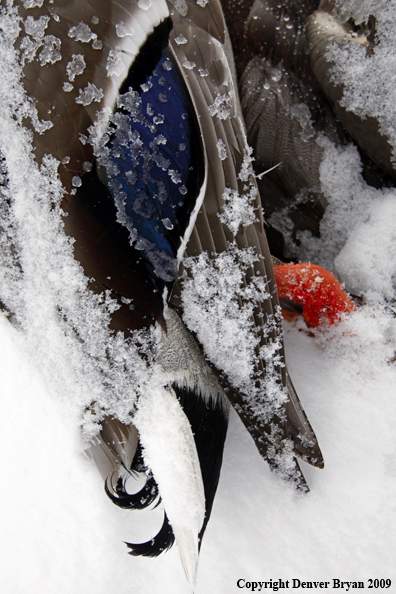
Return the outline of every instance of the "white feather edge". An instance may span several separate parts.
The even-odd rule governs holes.
[[[192,591],[195,583],[199,552],[198,543],[198,536],[205,517],[205,500],[202,476],[194,439],[189,422],[178,401],[173,389],[163,387],[164,378],[160,369],[158,374],[154,373],[152,380],[147,388],[147,398],[141,399],[134,421],[139,433],[145,461],[152,471],[158,486],[167,516],[174,532],[184,570]]]
[[[122,37],[117,37],[116,33],[104,43],[112,50],[116,50],[123,63],[122,73],[118,75],[114,73],[108,75],[107,85],[104,85],[104,81],[95,77],[94,83],[101,88],[105,86],[103,99],[100,110],[95,109],[94,118],[96,136],[98,140],[103,136],[109,121],[110,116],[114,109],[119,89],[142,46],[147,38],[161,22],[169,16],[169,9],[166,0],[155,0],[147,10],[138,7],[138,2],[133,2],[138,10],[133,10],[130,14],[126,24],[124,23],[126,29],[132,29],[135,34]],[[120,23],[114,22],[114,29]]]
[[[167,325],[166,333],[158,323],[155,330],[157,346],[157,364],[151,381],[147,388],[147,398],[140,401],[138,411],[134,419],[142,443],[145,461],[152,471],[159,488],[167,516],[174,532],[183,567],[192,592],[196,577],[199,553],[198,535],[202,527],[205,515],[205,502],[204,489],[200,465],[191,426],[178,401],[175,392],[170,386],[173,383],[189,388],[206,400],[212,399],[223,408],[225,416],[229,411],[229,404],[216,376],[207,364],[198,346],[175,311],[165,305],[164,314]]]

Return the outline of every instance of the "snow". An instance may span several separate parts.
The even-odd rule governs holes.
[[[81,22],[76,26],[71,27],[68,33],[68,36],[76,41],[80,41],[84,43],[87,43],[97,38],[97,35],[91,31],[90,27],[85,22]]]
[[[183,309],[183,319],[189,329],[196,334],[200,343],[204,346],[205,352],[214,365],[224,371],[232,385],[246,393],[256,392],[252,375],[253,362],[255,361],[255,350],[259,341],[254,332],[253,317],[255,304],[267,300],[270,296],[267,290],[266,281],[261,277],[253,277],[248,285],[244,286],[244,274],[258,257],[250,249],[239,249],[231,243],[228,252],[224,252],[211,259],[205,252],[198,256],[185,259],[184,266],[191,273],[185,277],[182,293]]]
[[[212,117],[216,116],[221,120],[225,120],[230,117],[233,95],[233,91],[228,91],[230,92],[222,95],[220,94],[217,95],[213,104],[208,106],[209,111]]]
[[[251,156],[252,150],[249,146],[249,151],[245,153],[238,177],[244,183],[243,188],[243,192],[240,196],[238,191],[229,188],[225,188],[222,198],[224,202],[221,213],[218,216],[222,223],[228,227],[234,237],[236,236],[240,226],[246,227],[257,221],[254,204],[258,193],[257,187],[253,181],[251,164],[253,160]],[[220,138],[216,145],[218,149],[220,159],[224,160],[228,157],[224,144]]]
[[[39,59],[41,66],[50,63],[52,64],[62,59],[62,56],[60,51],[61,43],[59,39],[52,35],[44,36],[44,46],[43,50],[39,53]]]
[[[42,40],[44,36],[44,33],[48,25],[50,17],[45,15],[36,20],[31,16],[27,17],[24,23],[25,32],[33,37],[37,41]]]
[[[326,464],[323,471],[303,466],[312,491],[307,495],[298,495],[276,480],[258,454],[250,437],[234,413],[231,418],[219,488],[201,551],[196,594],[212,591],[222,594],[237,591],[236,580],[300,579],[305,580],[365,580],[372,578],[396,580],[394,564],[396,514],[395,425],[395,365],[388,363],[396,348],[395,319],[382,308],[371,306],[354,313],[344,325],[333,328],[330,335],[318,333],[315,338],[308,334],[302,322],[294,326],[286,324],[286,343],[289,369],[320,442]],[[161,511],[129,512],[118,509],[106,497],[101,479],[95,467],[83,456],[77,428],[77,417],[66,401],[62,403],[43,381],[36,364],[24,343],[24,337],[1,317],[0,323],[1,397],[2,401],[1,432],[3,448],[2,471],[8,482],[0,494],[3,555],[2,581],[5,594],[33,593],[55,592],[138,593],[188,594],[189,590],[176,548],[157,559],[130,558],[123,541],[136,542],[150,537],[162,521]]]
[[[66,69],[69,81],[74,82],[75,77],[83,73],[86,66],[85,60],[83,54],[72,54],[72,60],[67,64]]]
[[[6,159],[6,168],[2,173],[10,180],[7,188],[0,188],[2,203],[0,230],[1,242],[8,243],[8,251],[0,263],[1,299],[10,310],[16,313],[15,322],[23,332],[27,348],[58,398],[79,410],[79,414],[94,401],[108,409],[111,399],[118,410],[116,414],[128,419],[135,397],[138,384],[142,387],[147,376],[147,366],[137,352],[135,345],[110,334],[107,325],[110,313],[118,305],[107,295],[99,298],[90,292],[81,268],[73,258],[72,243],[63,233],[62,213],[59,206],[64,191],[56,174],[58,164],[53,158],[45,157],[40,167],[34,162],[31,150],[31,134],[18,123],[27,114],[35,126],[40,126],[34,107],[25,97],[18,79],[18,68],[12,48],[13,37],[18,33],[13,19],[3,16],[2,24],[5,40],[0,46],[3,67],[1,93],[0,130],[0,143],[2,154]],[[98,430],[89,413],[83,421],[87,438]],[[143,348],[150,350],[150,337],[141,336]],[[135,373],[140,377],[141,383],[137,382]]]
[[[328,56],[336,62],[332,71],[333,80],[344,83],[345,87],[341,103],[348,110],[352,111],[364,119],[368,116],[374,116],[379,122],[381,132],[388,137],[393,148],[392,161],[395,159],[396,136],[395,129],[395,105],[394,98],[396,82],[395,73],[395,50],[394,27],[396,20],[396,8],[394,3],[381,0],[366,0],[362,2],[348,1],[343,3],[337,12],[342,23],[352,17],[357,24],[368,22],[370,15],[375,15],[375,29],[376,43],[374,52],[370,55],[366,55],[366,48],[359,44],[350,44],[347,49],[333,45],[329,50]],[[375,92],[370,91],[375,88]]]
[[[75,98],[76,103],[79,103],[85,106],[89,105],[93,102],[100,102],[103,97],[103,90],[98,88],[92,83],[88,82],[87,86],[82,90],[80,89],[79,95]]]
[[[134,34],[134,30],[132,28],[128,28],[124,23],[122,20],[121,22],[116,25],[116,30],[117,36],[121,38],[127,36],[131,36]]]
[[[379,301],[384,297],[390,301],[394,298],[396,283],[396,231],[394,223],[396,219],[396,198],[393,191],[393,195],[389,195],[376,202],[373,208],[369,209],[367,219],[354,227],[350,233],[346,243],[335,259],[335,265],[339,275],[343,278],[351,292],[357,294],[362,292],[367,297],[375,301]],[[378,242],[377,229],[381,229],[381,241]]]

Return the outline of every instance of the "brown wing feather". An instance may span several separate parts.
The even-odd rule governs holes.
[[[224,210],[224,188],[232,188],[243,194],[244,182],[237,177],[248,149],[231,72],[226,62],[223,45],[215,42],[206,31],[199,31],[181,15],[172,13],[174,27],[171,37],[171,46],[187,85],[190,89],[199,119],[208,169],[204,200],[195,222],[194,232],[186,248],[185,256],[195,255],[202,250],[214,255],[228,250],[228,243],[234,240],[239,248],[251,247],[260,257],[252,269],[246,273],[246,284],[258,273],[268,280],[272,298],[262,302],[256,307],[254,318],[256,332],[261,338],[260,347],[275,339],[281,333],[280,322],[274,324],[272,332],[266,336],[262,328],[266,321],[274,319],[278,304],[271,260],[264,230],[259,196],[257,192],[255,206],[258,222],[240,228],[235,237],[220,220],[218,214]],[[275,448],[278,455],[282,447],[280,443],[292,435],[295,440],[295,452],[316,465],[322,464],[322,457],[315,437],[293,389],[292,398],[284,407],[285,416],[274,417],[271,424],[261,422],[256,410],[252,409],[246,396],[229,386],[228,393],[246,426],[252,434],[261,453],[276,468],[275,456],[268,453]],[[227,105],[229,116],[224,119],[213,117],[207,107],[215,104],[217,96],[229,94],[230,99]],[[219,138],[226,144],[228,158],[221,161],[216,144]],[[294,470],[296,483],[304,490],[307,486],[297,465]],[[287,385],[287,371],[279,365],[277,371],[284,386]],[[182,32],[189,42],[180,46],[174,40]],[[255,374],[265,373],[265,364],[261,359]],[[275,441],[271,437],[274,422],[280,431]],[[177,286],[174,291],[173,302],[179,304]],[[193,63],[195,67],[186,69],[183,65]],[[196,11],[195,4],[191,2],[187,6]],[[309,441],[310,447],[301,445]],[[210,7],[218,3],[211,2]]]
[[[75,175],[84,173],[84,162],[92,159],[92,148],[80,141],[81,135],[87,135],[88,128],[96,120],[98,111],[106,107],[112,109],[119,89],[139,49],[153,29],[169,14],[166,0],[156,0],[145,5],[135,0],[122,0],[115,2],[104,0],[93,2],[86,0],[55,0],[49,9],[45,2],[42,7],[25,8],[22,0],[17,0],[18,11],[26,26],[20,30],[19,45],[24,63],[24,87],[36,106],[39,119],[50,122],[53,127],[43,132],[34,131],[34,144],[36,148],[36,157],[39,163],[45,153],[51,154],[64,163],[58,168],[63,182],[69,192],[72,187],[71,178]],[[73,61],[73,56],[81,56],[86,66],[74,78],[69,66]],[[46,60],[42,53],[45,43],[52,44],[53,51]],[[49,19],[40,37],[36,24],[41,19]],[[36,52],[26,53],[31,46],[37,45]],[[27,39],[30,45],[25,47]]]

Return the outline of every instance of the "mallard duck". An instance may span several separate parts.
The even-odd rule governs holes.
[[[129,425],[91,404],[91,410],[101,429],[89,450],[104,478],[107,495],[118,505],[131,510],[151,505],[160,493],[165,509],[165,521],[158,535],[145,544],[128,544],[131,554],[154,556],[170,547],[176,539],[189,583],[193,587],[200,543],[209,517],[218,481],[231,401],[273,471],[301,491],[309,490],[295,455],[320,468],[324,463],[318,444],[285,367],[281,321],[272,264],[264,230],[259,197],[239,104],[231,46],[219,0],[124,0],[120,2],[76,0],[50,2],[23,0],[15,3],[23,26],[17,41],[23,68],[23,84],[37,111],[36,121],[24,123],[31,129],[38,164],[49,153],[59,161],[58,173],[67,191],[63,201],[65,232],[74,239],[74,257],[80,262],[94,292],[110,294],[115,303],[109,327],[138,344],[141,331],[152,331],[153,348],[141,355],[155,370],[146,400],[141,396]],[[135,470],[147,473],[146,486],[136,495],[127,494],[124,477]],[[179,429],[175,434],[165,428],[168,413]]]
[[[259,0],[237,3],[243,14],[245,27],[238,26],[232,1],[225,0],[223,4],[233,43],[238,47],[237,69],[241,102],[249,143],[254,149],[255,167],[266,220],[268,224],[267,234],[272,254],[283,260],[295,260],[307,256],[301,246],[304,237],[320,238],[322,221],[328,205],[328,199],[323,192],[320,169],[327,146],[344,147],[354,140],[359,147],[364,177],[367,183],[377,188],[393,184],[394,172],[391,144],[380,117],[363,117],[353,112],[353,105],[358,104],[359,89],[351,76],[341,74],[342,66],[336,63],[334,47],[342,48],[344,56],[354,56],[359,48],[361,62],[355,68],[360,73],[370,66],[367,61],[375,49],[375,44],[382,46],[375,37],[375,20],[372,16],[358,25],[350,18],[353,8],[335,0],[290,0],[280,3],[275,0]],[[346,108],[344,102],[346,94],[352,107]],[[335,82],[336,70],[339,81]]]

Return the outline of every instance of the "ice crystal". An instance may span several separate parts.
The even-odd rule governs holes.
[[[72,54],[72,60],[68,63],[66,67],[66,71],[68,76],[68,81],[73,82],[76,76],[82,74],[86,66],[85,60],[83,54]]]
[[[183,34],[179,34],[176,38],[175,36],[175,41],[177,45],[181,45],[187,43],[188,40],[187,39]]]
[[[227,157],[227,151],[226,146],[222,139],[218,139],[218,140],[216,144],[218,150],[219,156],[219,157],[221,160],[225,160]]]
[[[75,98],[76,103],[79,103],[85,106],[89,105],[93,102],[100,102],[103,97],[103,93],[102,89],[99,89],[93,84],[89,82],[88,83],[84,90],[80,90],[79,95]]]
[[[106,67],[108,77],[109,76],[120,76],[123,72],[125,68],[123,61],[121,57],[121,51],[116,49],[111,49],[109,52]]]
[[[94,39],[92,43],[92,48],[96,50],[101,50],[103,47],[103,43],[102,41],[98,39]]]
[[[40,53],[39,58],[40,64],[43,66],[48,63],[52,64],[62,59],[62,55],[60,51],[61,45],[61,41],[56,37],[52,35],[48,35],[44,37],[44,47]]]
[[[205,68],[199,68],[198,71],[201,77],[207,77],[209,74],[209,72],[207,68],[203,69]]]
[[[37,41],[43,39],[50,17],[45,15],[42,16],[35,20],[32,16],[28,15],[24,23],[24,27],[27,34],[33,37]]]
[[[228,91],[230,92],[223,95],[217,94],[215,101],[212,105],[208,106],[209,112],[212,117],[217,116],[219,119],[224,120],[228,119],[230,116],[233,103],[233,91]]]
[[[86,43],[96,39],[97,35],[91,31],[90,26],[83,22],[80,22],[78,25],[71,27],[68,33],[68,36],[78,42],[79,41]]]
[[[116,24],[116,32],[117,36],[121,38],[134,35],[134,31],[132,27],[127,27],[122,20],[120,23]]]
[[[222,211],[219,215],[221,222],[227,226],[234,235],[236,235],[240,226],[240,225],[247,226],[256,221],[256,217],[254,209],[251,202],[254,200],[257,192],[252,190],[250,194],[244,194],[240,195],[238,191],[226,188],[222,196],[224,203]]]
[[[23,0],[23,6],[27,9],[29,9],[37,7],[39,8],[43,6],[44,0]]]
[[[186,0],[174,0],[174,5],[176,9],[183,17],[187,16],[188,12],[188,8]]]

